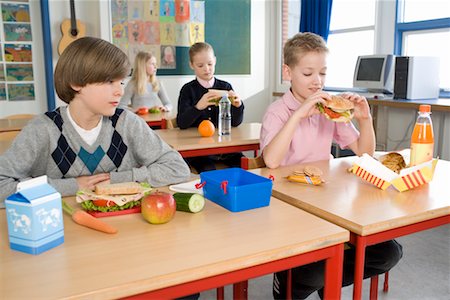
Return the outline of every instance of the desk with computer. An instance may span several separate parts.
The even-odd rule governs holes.
[[[450,99],[439,99],[439,59],[436,57],[412,56],[376,55],[369,55],[365,56],[359,56],[357,62],[354,73],[353,84],[355,88],[364,89],[358,93],[366,97],[371,105],[375,128],[378,120],[378,106],[384,106],[402,108],[407,108],[417,110],[420,104],[429,104],[433,112],[439,111],[443,112],[438,124],[437,155],[442,155],[446,112],[450,112]]]

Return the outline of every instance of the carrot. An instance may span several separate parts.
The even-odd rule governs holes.
[[[94,217],[86,212],[82,210],[76,210],[67,203],[66,201],[62,200],[62,204],[63,210],[71,216],[73,221],[78,224],[92,229],[107,233],[113,234],[118,232],[118,230],[110,225]]]

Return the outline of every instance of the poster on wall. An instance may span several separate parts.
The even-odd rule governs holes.
[[[112,42],[127,54],[132,64],[136,55],[139,51],[149,51],[156,57],[158,65],[160,69],[177,69],[177,54],[176,47],[190,47],[194,42],[205,42],[205,18],[204,1],[176,0],[147,0],[143,1],[123,0],[111,0],[111,27]]]
[[[103,8],[110,10],[108,22],[102,22],[106,28],[109,34],[104,37],[123,50],[128,56],[133,65],[136,54],[140,51],[149,51],[156,57],[158,65],[158,75],[194,75],[189,63],[189,47],[196,42],[207,42],[212,45],[217,59],[216,74],[225,75],[246,75],[251,74],[251,0],[126,0],[108,0]]]
[[[32,43],[33,39],[30,16],[29,0],[5,1],[0,0],[1,16],[1,20],[3,31],[0,37],[0,101],[24,101],[35,100],[35,89],[33,64]]]

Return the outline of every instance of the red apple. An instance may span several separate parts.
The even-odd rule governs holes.
[[[152,224],[161,224],[169,222],[174,216],[176,209],[176,203],[172,195],[173,194],[157,191],[144,197],[141,201],[141,213],[145,220]]]

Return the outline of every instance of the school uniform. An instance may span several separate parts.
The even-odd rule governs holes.
[[[218,121],[219,107],[212,105],[203,110],[198,110],[195,106],[204,94],[207,93],[209,88],[223,90],[233,90],[232,86],[227,82],[214,78],[207,88],[205,83],[201,84],[197,78],[184,85],[180,91],[178,102],[177,124],[181,130],[191,127],[197,127],[204,120],[210,120],[218,129]],[[243,155],[241,152],[228,154],[204,156],[185,159],[199,173],[210,170],[216,170],[215,163],[220,161],[231,167],[240,167],[240,160]],[[243,120],[244,104],[242,103],[240,107],[231,106],[231,115],[232,117],[231,124],[234,128],[241,124]]]

